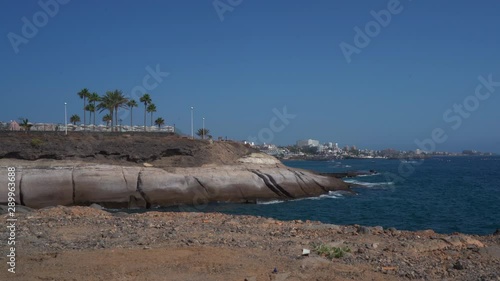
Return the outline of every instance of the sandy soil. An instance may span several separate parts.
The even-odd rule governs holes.
[[[87,207],[55,207],[24,213],[17,213],[18,223],[16,233],[16,274],[7,272],[6,243],[2,243],[0,280],[218,280],[444,280],[500,280],[500,235],[480,236],[470,236],[461,234],[443,235],[432,231],[410,232],[378,227],[342,226],[300,221],[285,222],[267,218],[246,216],[235,216],[216,213],[165,213],[152,211],[140,214],[111,213]],[[313,244],[321,244],[350,249],[343,257],[330,259],[313,251]],[[300,256],[304,248],[312,250],[310,256]],[[8,237],[8,230],[1,228],[0,237]],[[4,222],[8,215],[3,215]]]

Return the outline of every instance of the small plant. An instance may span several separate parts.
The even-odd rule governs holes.
[[[40,148],[43,144],[43,141],[41,139],[37,138],[33,138],[32,140],[31,138],[31,146],[36,148]]]
[[[327,258],[332,260],[334,258],[342,258],[345,254],[350,252],[350,248],[346,246],[347,247],[335,247],[324,244],[317,244],[312,246],[314,250],[318,255],[323,256]]]

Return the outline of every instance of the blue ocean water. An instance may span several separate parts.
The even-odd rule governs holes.
[[[314,220],[335,224],[357,224],[371,226],[393,227],[403,230],[418,230],[431,229],[440,233],[459,232],[473,234],[490,234],[500,227],[500,157],[435,157],[420,162],[406,163],[396,160],[377,159],[371,160],[338,160],[334,162],[318,161],[287,161],[283,163],[288,166],[323,172],[338,172],[352,170],[377,170],[379,175],[352,178],[346,180],[363,186],[354,188],[357,194],[334,193],[326,196],[282,202],[278,201],[256,204],[212,204],[192,209],[198,211],[254,215],[276,218],[282,220]]]

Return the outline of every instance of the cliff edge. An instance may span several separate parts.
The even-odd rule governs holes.
[[[6,171],[8,167],[14,167],[16,171],[16,202],[29,207],[38,208],[59,205],[87,205],[95,203],[110,207],[147,208],[157,206],[186,205],[198,205],[213,202],[236,202],[251,203],[260,200],[287,200],[306,197],[313,197],[333,191],[350,189],[347,184],[338,179],[319,175],[308,171],[286,167],[279,160],[236,142],[213,142],[185,139],[174,136],[108,135],[97,141],[94,135],[81,134],[64,140],[64,136],[38,138],[44,143],[38,147],[31,144],[33,137],[17,137],[22,140],[15,144],[13,135],[0,150],[0,169]],[[7,184],[3,184],[0,193],[0,204],[5,204],[8,200]],[[8,174],[0,172],[0,182],[8,182]]]

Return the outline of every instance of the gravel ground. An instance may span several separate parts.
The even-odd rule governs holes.
[[[1,260],[5,268],[0,273],[1,280],[243,280],[500,280],[500,235],[476,236],[456,233],[448,235],[438,234],[430,230],[413,232],[354,225],[343,226],[307,221],[280,221],[261,217],[228,215],[216,213],[180,213],[152,211],[140,214],[112,213],[89,207],[54,207],[40,210],[17,213],[16,238],[16,274],[7,272],[7,244],[3,242]],[[314,245],[321,245],[345,249],[344,255],[339,258],[329,258],[314,251]],[[1,237],[8,237],[8,230],[4,226],[0,231]],[[311,249],[311,254],[302,257],[302,249]]]

